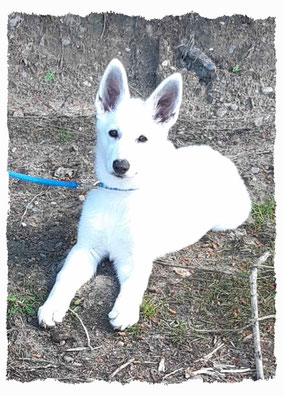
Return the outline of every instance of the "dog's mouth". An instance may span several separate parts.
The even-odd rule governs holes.
[[[112,175],[120,179],[124,179],[128,177],[129,176],[123,175],[121,175],[114,172],[112,172]]]
[[[116,177],[120,179],[130,179],[137,175],[138,172],[137,172],[133,175],[121,174],[115,173],[117,172],[112,172],[111,175]]]

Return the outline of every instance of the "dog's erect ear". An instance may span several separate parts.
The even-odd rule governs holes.
[[[182,97],[182,78],[179,73],[175,73],[160,83],[160,84],[152,94],[146,101],[147,105],[152,107],[153,119],[158,123],[164,124],[168,127],[170,127],[176,122],[178,115]]]
[[[98,92],[96,96],[95,104],[97,112],[100,113],[108,112],[114,110],[120,101],[124,98],[129,96],[129,91],[126,72],[121,62],[117,59],[113,59],[108,65],[105,71],[101,80]]]

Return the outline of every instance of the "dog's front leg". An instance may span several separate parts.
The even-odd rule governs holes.
[[[66,312],[68,309],[71,301],[77,290],[95,274],[97,266],[100,260],[100,258],[93,249],[76,245],[71,250],[66,259],[64,266],[58,274],[54,285],[45,303],[39,308],[38,315],[39,324],[44,327],[51,327],[58,323],[62,322]]]
[[[109,314],[110,323],[116,330],[122,330],[137,323],[139,319],[139,311],[152,269],[152,260],[148,258],[143,257],[143,255],[139,255],[139,257],[132,257],[122,260],[115,260],[115,265],[120,284],[120,291],[112,310]]]

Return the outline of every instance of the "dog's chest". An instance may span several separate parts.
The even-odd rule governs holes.
[[[87,222],[89,226],[88,228],[90,233],[89,237],[94,240],[100,241],[100,244],[104,246],[106,250],[110,249],[112,245],[128,241],[131,237],[131,230],[133,227],[133,221],[135,221],[135,213],[132,194],[116,191],[111,191],[97,190],[91,192],[86,200],[82,215],[82,222]]]

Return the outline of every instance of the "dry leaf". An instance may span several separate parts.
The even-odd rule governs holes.
[[[173,269],[175,273],[183,277],[187,277],[192,275],[191,274],[189,270],[181,268],[175,268]]]

